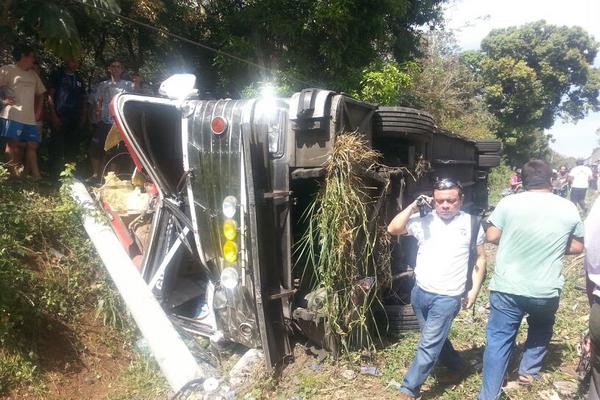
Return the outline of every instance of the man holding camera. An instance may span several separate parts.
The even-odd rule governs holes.
[[[388,233],[395,235],[411,235],[417,239],[419,246],[415,270],[416,284],[411,293],[411,303],[419,322],[421,333],[415,358],[404,378],[402,383],[400,399],[414,399],[419,396],[420,388],[433,369],[438,359],[457,377],[466,371],[466,366],[448,339],[449,331],[453,320],[460,310],[461,304],[465,308],[473,307],[485,276],[486,266],[485,254],[483,245],[485,236],[478,219],[461,211],[464,197],[462,185],[446,178],[435,183],[432,198],[421,196],[396,216],[388,226]],[[433,212],[416,214],[419,208],[429,207]]]

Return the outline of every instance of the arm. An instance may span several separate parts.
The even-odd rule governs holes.
[[[485,252],[484,245],[477,245],[477,259],[472,272],[472,287],[467,294],[464,304],[464,308],[468,309],[473,306],[482,286],[486,273],[486,257]]]
[[[584,248],[584,242],[583,238],[574,236],[571,236],[568,242],[566,254],[570,255],[579,254],[583,252]]]
[[[498,244],[499,241],[502,233],[502,230],[495,226],[491,224],[490,224],[486,231],[486,237],[487,241],[491,243]]]
[[[393,218],[387,228],[388,233],[392,235],[403,235],[407,233],[406,229],[406,225],[411,215],[415,213],[418,209],[417,204],[417,199],[408,206]]]
[[[45,106],[45,93],[40,93],[42,94],[36,94],[34,103],[35,105],[35,116],[37,121],[38,121],[42,118],[44,106]]]

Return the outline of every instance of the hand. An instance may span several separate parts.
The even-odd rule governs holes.
[[[422,201],[428,204],[432,210],[433,208],[433,198],[425,195],[419,195],[412,204],[413,212],[416,212],[418,209],[418,204],[421,200]]]
[[[466,295],[463,299],[463,309],[470,309],[474,304],[478,295],[478,292],[471,289]]]
[[[5,106],[9,105],[11,106],[15,104],[15,100],[14,97],[4,97],[6,98],[2,98],[2,105]]]

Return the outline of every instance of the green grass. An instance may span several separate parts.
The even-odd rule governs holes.
[[[128,368],[115,385],[115,392],[107,397],[107,400],[152,400],[165,399],[169,398],[170,390],[154,358],[149,356],[135,353],[133,358]]]
[[[363,398],[392,399],[397,398],[398,392],[390,383],[400,383],[414,357],[419,336],[418,332],[413,332],[379,349],[375,355],[373,361],[367,364],[379,366],[379,376],[373,377],[358,375],[355,381],[349,382],[340,376],[340,372],[345,369],[359,370],[360,363],[345,363],[325,362],[321,370],[315,371],[307,368],[291,371],[289,376],[284,375],[278,385],[272,386],[270,391],[262,389],[254,391],[252,398],[266,398],[273,399],[288,398],[295,395],[308,399],[354,399]],[[565,262],[566,279],[549,352],[545,360],[542,379],[529,388],[519,388],[508,390],[509,398],[523,400],[536,400],[540,398],[540,391],[554,390],[553,381],[575,381],[573,374],[578,358],[576,349],[582,334],[587,328],[588,305],[586,295],[575,287],[583,284],[581,258],[574,265],[570,256]],[[480,376],[485,339],[485,330],[488,313],[485,307],[488,300],[488,287],[493,268],[493,258],[487,261],[492,265],[477,302],[475,318],[470,311],[461,311],[454,321],[450,335],[451,341],[464,358],[473,368],[473,372],[457,385],[446,385],[437,382],[436,376],[445,370],[438,366],[423,386],[423,399],[455,400],[473,399],[477,396],[481,382]],[[517,347],[509,368],[515,369],[518,365],[520,349],[525,339],[527,324],[523,321],[517,340]],[[341,387],[350,383],[351,388],[332,395],[326,388]],[[314,360],[303,362],[307,365],[315,364]],[[360,359],[359,353],[354,355],[354,360]]]

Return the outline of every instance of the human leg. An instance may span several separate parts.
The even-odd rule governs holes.
[[[414,302],[419,308],[426,308],[426,315],[424,323],[421,328],[421,336],[417,348],[416,356],[412,363],[403,380],[401,391],[409,395],[414,397],[418,396],[421,386],[430,374],[438,359],[447,340],[452,321],[460,309],[460,299],[455,297],[445,296],[429,293],[417,288],[415,295],[413,296]]]
[[[523,354],[519,369],[519,375],[524,376],[530,376],[538,379],[543,360],[546,354],[549,343],[553,333],[553,327],[555,320],[555,316],[559,303],[559,297],[553,298],[545,299],[527,298],[523,308],[529,314],[527,318],[528,324],[528,331]]]
[[[104,161],[105,157],[104,144],[108,133],[111,127],[111,125],[103,123],[98,123],[91,141],[89,151],[92,173],[92,179],[97,180],[101,179],[102,170],[104,167]]]
[[[506,293],[492,291],[490,294],[490,313],[486,330],[486,347],[484,352],[482,384],[478,398],[480,400],[495,400],[499,397],[504,377],[513,348],[520,324],[525,312],[520,309],[514,296]]]
[[[25,159],[26,169],[31,175],[33,179],[40,179],[41,175],[39,170],[37,154],[38,144],[37,142],[29,141],[26,144],[26,150]]]

